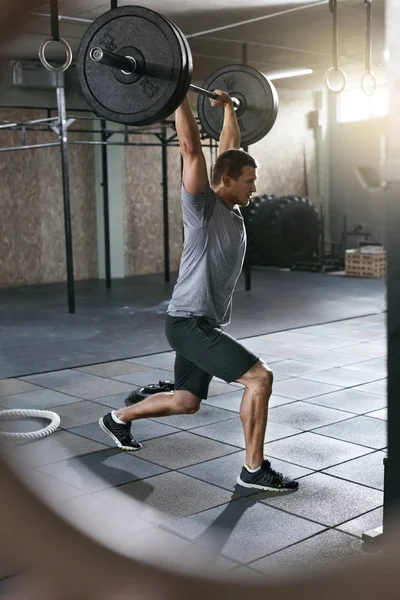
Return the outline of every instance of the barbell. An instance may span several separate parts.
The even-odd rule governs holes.
[[[223,109],[213,108],[206,98],[218,98],[212,90],[219,89],[227,91],[232,98],[242,136],[242,145],[250,145],[262,139],[272,128],[276,120],[278,111],[278,96],[274,85],[262,74],[254,68],[244,65],[230,65],[218,70],[208,77],[203,88],[191,84],[193,67],[191,51],[186,38],[177,26],[165,16],[144,7],[136,6],[124,6],[107,11],[92,23],[84,35],[79,47],[76,64],[79,82],[86,100],[96,113],[109,120],[128,125],[143,126],[163,121],[177,109],[190,89],[198,94],[198,116],[205,132],[215,139],[219,139],[223,123]]]

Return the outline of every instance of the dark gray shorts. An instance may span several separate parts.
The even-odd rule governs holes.
[[[202,317],[196,317],[184,318],[167,315],[165,328],[167,340],[176,353],[174,372],[175,372],[175,389],[189,391],[201,399],[207,399],[209,385],[213,376],[219,377],[228,383],[235,381],[241,377],[259,360],[258,356],[252,353],[208,318]]]

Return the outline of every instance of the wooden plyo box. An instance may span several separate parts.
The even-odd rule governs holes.
[[[345,257],[345,275],[354,277],[382,278],[386,277],[386,251],[375,252],[371,253],[360,252],[359,250],[346,250]]]

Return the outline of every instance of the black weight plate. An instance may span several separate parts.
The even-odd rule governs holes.
[[[193,69],[193,62],[191,50],[188,42],[185,36],[178,26],[166,17],[164,16],[165,19],[167,19],[178,35],[182,41],[183,46],[184,54],[186,58],[186,69],[183,71],[181,93],[181,97],[180,101],[178,105],[181,104],[189,90],[189,88],[191,81]]]
[[[183,74],[188,71],[185,48],[181,38],[169,21],[159,14],[143,7],[133,6],[124,6],[107,12],[94,21],[87,30],[81,42],[77,57],[77,73],[82,90],[90,106],[100,115],[110,120],[125,124],[140,125],[158,122],[177,108],[182,100],[183,81],[189,85]],[[117,53],[126,48],[136,49],[143,58],[146,73],[137,78],[127,74],[125,80],[122,72],[93,61],[89,55],[92,48],[97,46]]]
[[[164,392],[169,392],[174,391],[174,387],[175,385],[173,381],[159,381],[158,384],[149,384],[146,386],[138,388],[129,394],[127,401],[134,403],[140,402],[148,397],[157,393]]]
[[[276,120],[278,112],[278,95],[274,86],[265,76],[255,69],[245,65],[228,65],[212,73],[203,84],[203,88],[211,90],[220,89],[228,92],[231,96],[239,99],[242,103],[237,112],[238,122],[241,132],[241,143],[245,146],[255,143],[264,137],[272,128]],[[218,140],[222,129],[224,113],[222,108],[212,108],[209,99],[199,94],[198,101],[198,114],[204,131],[211,137]]]
[[[192,75],[193,67],[192,54],[186,38],[180,29],[170,20],[163,14],[163,17],[170,25],[176,33],[177,37],[180,41],[182,50],[182,71],[180,81],[177,87],[176,95],[171,99],[171,103],[166,105],[162,115],[162,119],[165,119],[170,116],[183,101],[189,89]],[[149,123],[142,123],[145,125]]]

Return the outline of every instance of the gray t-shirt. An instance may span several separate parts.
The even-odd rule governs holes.
[[[238,207],[231,208],[224,203],[211,188],[208,184],[203,194],[190,195],[182,185],[182,208],[184,231],[184,244],[178,280],[174,288],[172,299],[167,309],[168,315],[180,317],[205,316],[221,325],[226,325],[230,322],[232,306],[232,298],[235,286],[242,269],[246,247],[246,235],[243,218]]]

